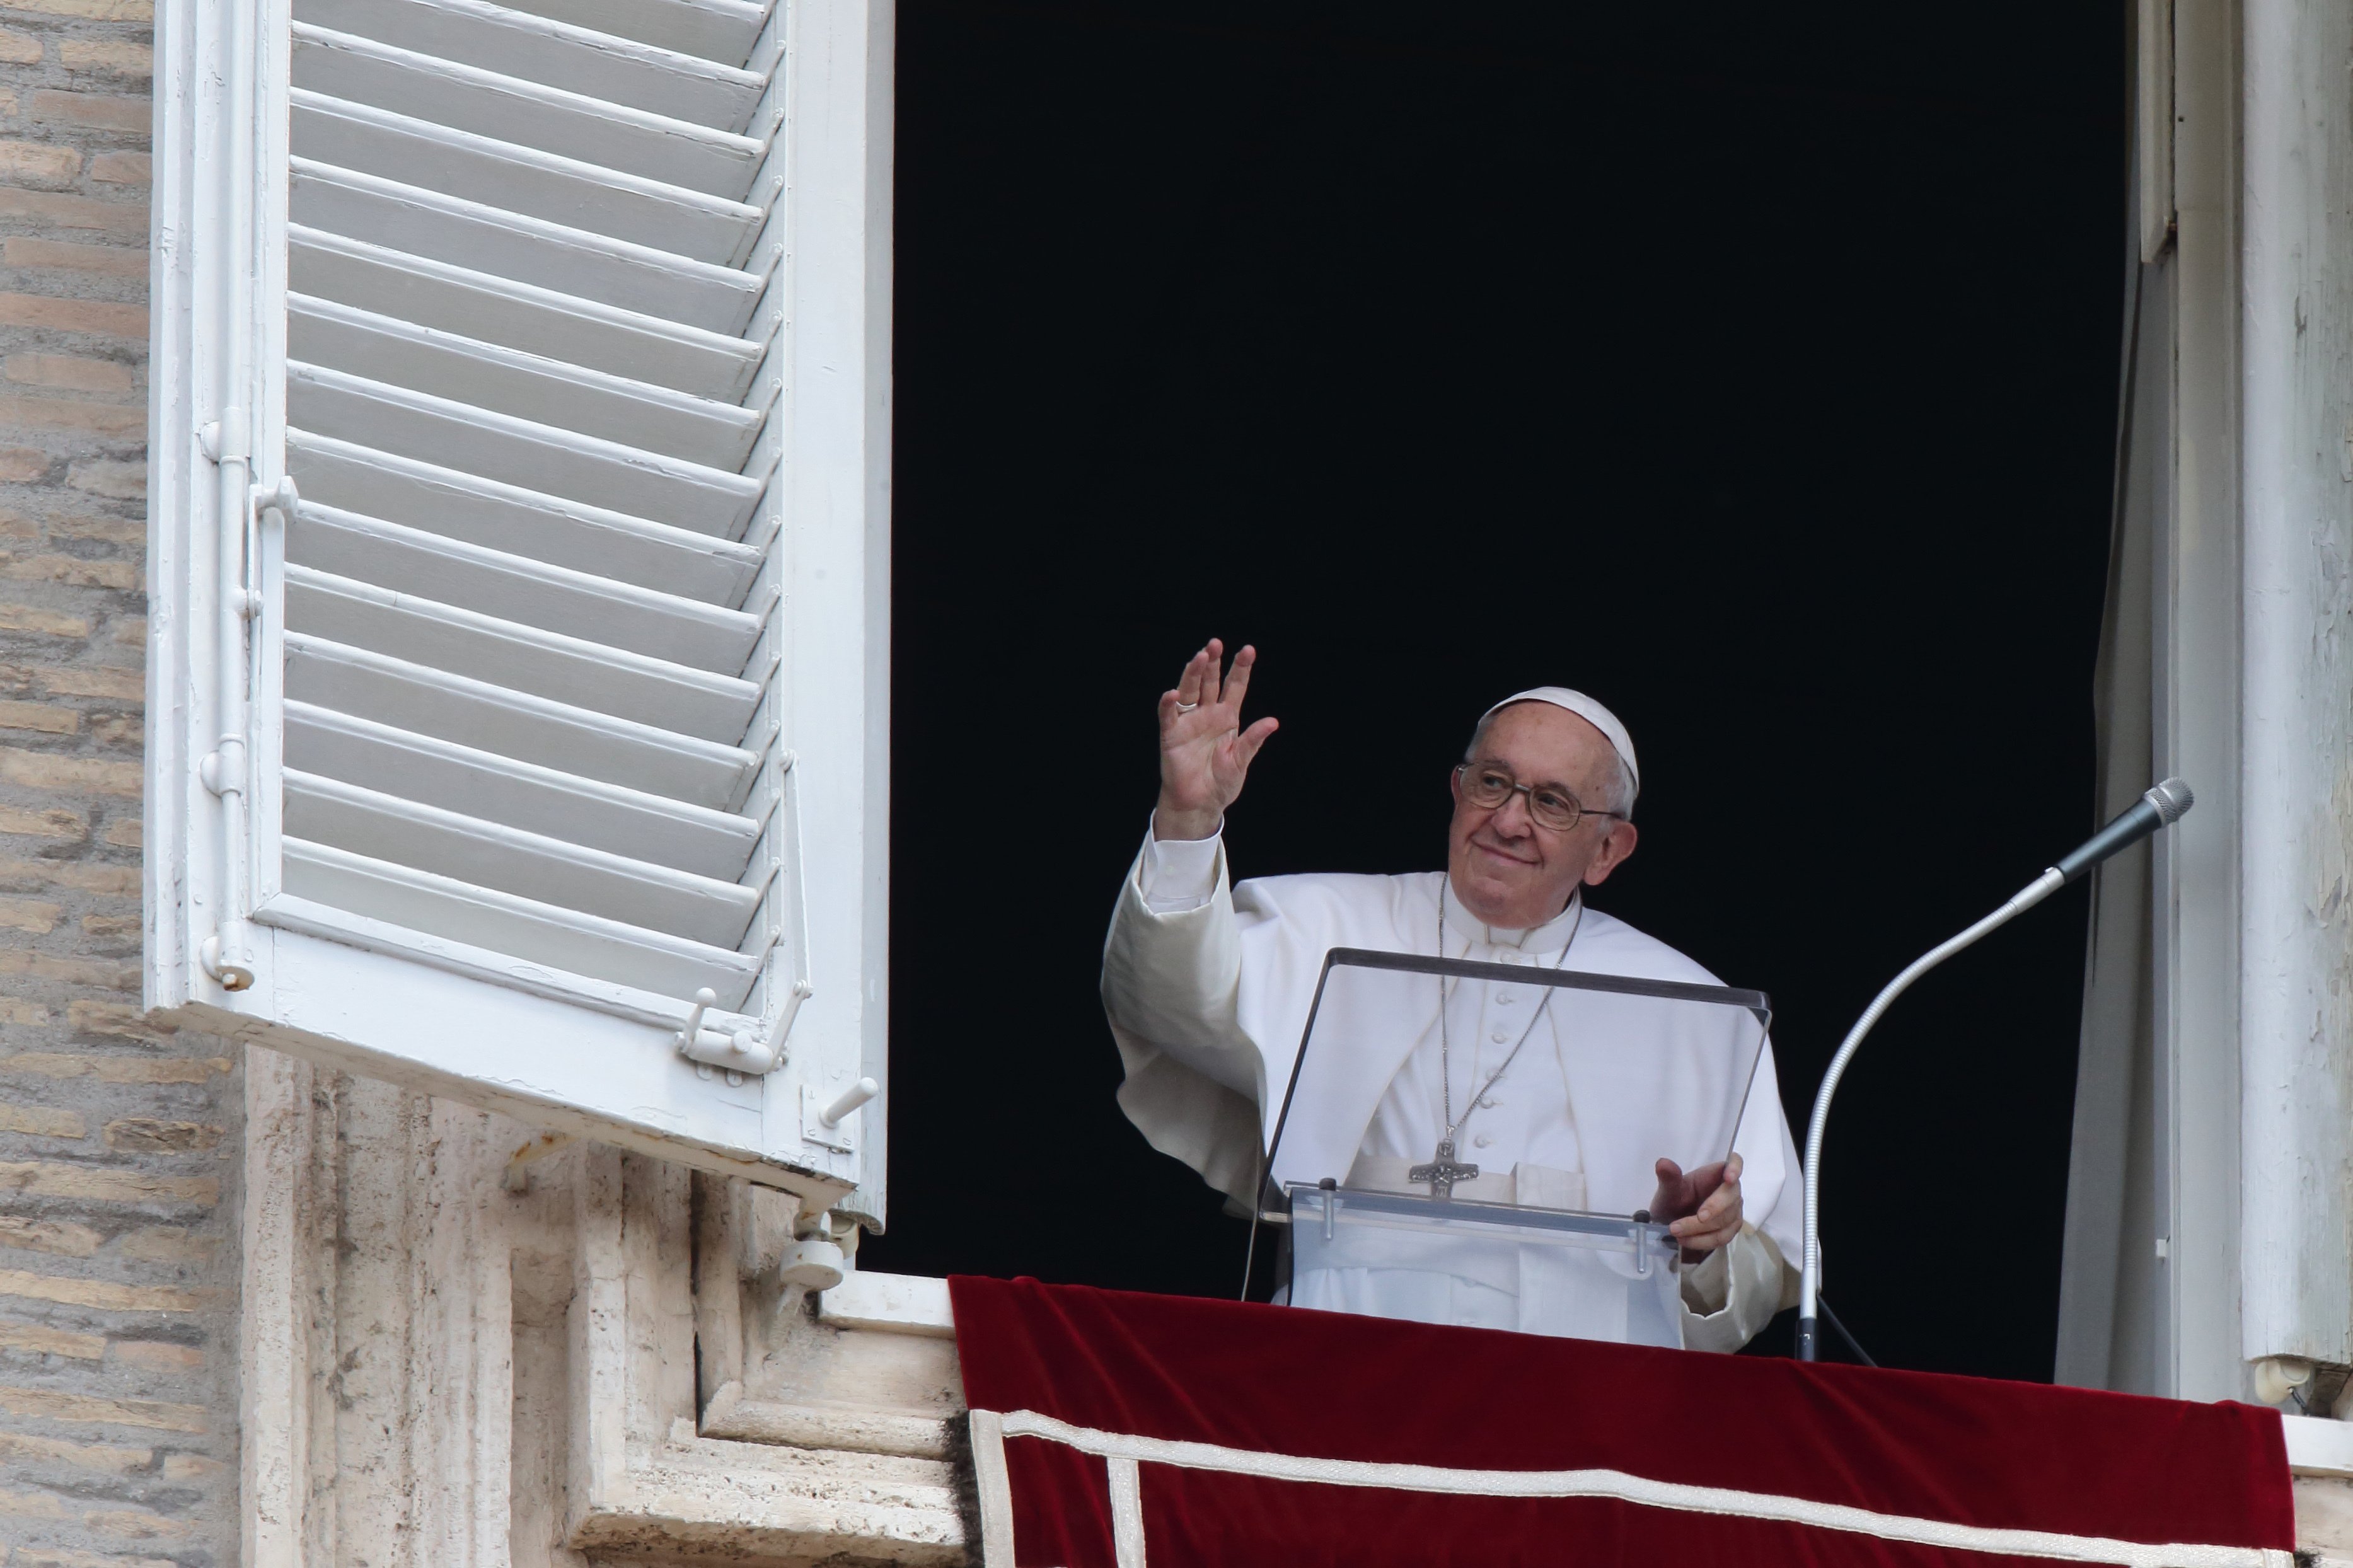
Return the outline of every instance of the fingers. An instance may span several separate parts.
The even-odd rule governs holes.
[[[1237,718],[1248,687],[1256,655],[1254,646],[1245,645],[1235,656],[1225,679],[1221,700],[1235,710]]]
[[[1686,1254],[1706,1254],[1725,1247],[1738,1235],[1740,1227],[1737,1224],[1717,1230],[1677,1237],[1677,1242]]]
[[[1248,689],[1250,672],[1257,658],[1255,647],[1247,645],[1235,656],[1230,672],[1223,671],[1223,641],[1213,637],[1187,664],[1176,687],[1162,697],[1161,716],[1164,731],[1171,721],[1198,707],[1221,706],[1230,710],[1224,716],[1238,727],[1240,708]]]
[[[1725,1244],[1742,1228],[1743,1206],[1738,1181],[1729,1179],[1719,1185],[1694,1214],[1670,1226],[1670,1232],[1687,1247],[1707,1251]]]
[[[1697,1228],[1720,1228],[1727,1215],[1737,1215],[1742,1208],[1740,1186],[1736,1182],[1727,1182],[1718,1186],[1699,1207],[1689,1222]]]
[[[1264,742],[1280,727],[1275,718],[1262,718],[1238,737],[1235,748],[1235,759],[1242,769],[1247,770]]]
[[[1209,650],[1205,647],[1187,661],[1173,695],[1176,706],[1192,706],[1200,703],[1205,667],[1209,659]]]

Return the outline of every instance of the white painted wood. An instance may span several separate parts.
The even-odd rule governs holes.
[[[759,974],[759,956],[512,892],[291,836],[285,838],[285,897],[266,908],[277,922],[317,933],[375,937],[364,921],[335,920],[328,911],[366,918],[471,951],[476,974],[514,973],[522,967],[554,986],[572,992],[575,976],[604,981],[654,997],[712,988],[723,1009],[741,1009]],[[673,1040],[682,1010],[662,1040]],[[483,1040],[477,1048],[491,1052],[496,1042]]]
[[[290,836],[525,899],[732,951],[740,942],[760,896],[757,887],[708,878],[289,768],[284,773],[286,830]],[[586,963],[570,963],[565,967],[593,973]]]
[[[759,619],[744,612],[636,586],[615,576],[575,571],[306,501],[289,537],[288,561],[300,565],[552,631],[594,626],[600,643],[716,673],[732,674],[743,668],[760,631]]]
[[[288,366],[289,420],[299,429],[451,466],[509,484],[680,524],[729,538],[739,537],[765,486],[764,478],[721,469],[318,365],[295,361]]]
[[[403,799],[439,806],[491,821],[732,882],[742,876],[759,836],[761,823],[739,814],[693,806],[682,801],[627,789],[296,700],[287,703],[286,767],[383,789]]]
[[[733,472],[742,469],[765,416],[765,409],[719,402],[432,329],[371,310],[300,294],[288,295],[289,348],[293,359],[626,446]]]
[[[2347,1194],[2353,1191],[2353,650],[2344,636],[2353,552],[2353,10],[2312,0],[2243,0],[2242,359],[2242,781],[2241,1043],[2242,1359],[2287,1355],[2341,1366],[2353,1363],[2353,1236],[2346,1222]]]
[[[534,491],[307,432],[290,432],[288,463],[305,498],[347,510],[365,505],[376,518],[546,564],[604,575],[655,592],[721,605],[742,604],[763,563],[763,553],[750,546]]]
[[[256,983],[261,994],[237,1011],[204,1005],[191,1018],[220,1033],[277,1038],[314,1061],[430,1092],[434,1084],[463,1087],[459,1100],[519,1116],[527,1122],[798,1191],[826,1202],[846,1184],[738,1153],[758,1134],[760,1086],[701,1079],[669,1043],[683,1011],[659,1016],[652,1008],[673,1005],[665,995],[611,985],[579,987],[510,957],[369,923],[343,910],[288,898],[258,912],[256,924],[271,973],[288,984],[283,992],[266,976]],[[392,975],[404,986],[404,1005],[387,1014],[380,1002]],[[484,984],[482,964],[512,971],[512,984]],[[354,930],[382,947],[355,945]]]
[[[765,148],[760,141],[710,127],[334,31],[297,23],[293,32],[293,79],[299,89],[426,119],[438,124],[734,201],[744,199]]]
[[[768,7],[744,0],[530,0],[519,8],[609,34],[737,66],[746,62],[766,17]]]
[[[2160,540],[2163,562],[2154,623],[2161,641],[2155,721],[2157,773],[2188,777],[2200,794],[2196,811],[2152,841],[2158,1073],[2155,1100],[2158,1211],[2150,1227],[2168,1243],[2158,1288],[2158,1393],[2191,1400],[2244,1399],[2250,1391],[2240,1351],[2240,859],[2245,816],[2239,731],[2242,594],[2239,480],[2238,12],[2232,0],[2176,0],[2175,163],[2178,232],[2169,263],[2152,285],[2172,289],[2173,513]],[[2137,1247],[2154,1239],[2127,1235],[2122,1245]],[[2167,345],[2143,345],[2142,353],[2167,353]]]
[[[297,223],[585,300],[725,333],[743,330],[766,281],[760,274],[728,268],[379,176],[297,157],[291,173],[291,211]]]
[[[788,16],[735,0],[577,8],[557,22],[474,0],[303,0],[299,19],[275,12],[259,52],[267,100],[237,134],[267,123],[261,262],[213,279],[262,290],[264,478],[285,467],[305,493],[260,529],[251,895],[216,873],[189,897],[249,911],[261,978],[249,994],[168,981],[199,1021],[344,1066],[834,1201],[860,1175],[879,1182],[880,1110],[810,1142],[794,1110],[880,1069],[887,718],[888,16],[860,4],[797,0]],[[690,997],[706,986],[721,999],[709,1028],[753,1034],[789,1084],[696,1069],[675,1047]],[[192,68],[216,70],[221,37],[192,42]]]
[[[298,226],[289,232],[290,289],[471,338],[728,404],[743,402],[762,353],[762,345],[736,338],[315,229]]]
[[[289,629],[338,637],[358,646],[430,668],[489,681],[516,690],[722,743],[743,734],[760,689],[750,682],[637,654],[584,638],[550,632],[292,565],[286,572]]]
[[[748,751],[522,692],[298,631],[285,636],[288,697],[586,778],[717,810],[733,809],[748,791],[759,759]]]
[[[445,126],[426,120],[297,89],[290,93],[295,154],[355,171],[416,182],[449,195],[711,263],[739,263],[765,216],[760,208]]]
[[[290,79],[290,0],[255,0],[253,53],[256,73],[256,219],[251,335],[259,392],[254,411],[255,460],[251,477],[263,489],[279,490],[284,473],[286,231],[290,191],[290,143],[287,91]],[[277,788],[281,669],[272,628],[282,624],[277,581],[282,531],[276,511],[261,510],[251,488],[239,500],[256,509],[248,522],[248,709],[245,738],[251,763],[245,898],[248,908],[257,908],[278,892],[279,867],[275,846],[281,833]],[[220,323],[224,333],[236,332],[239,324],[233,316]]]
[[[198,5],[176,5],[154,16],[154,126],[149,371],[152,407],[148,470],[151,517],[146,561],[149,612],[142,835],[143,999],[149,1008],[178,1008],[208,984],[195,963],[205,900],[218,883],[217,838],[206,812],[212,802],[197,777],[197,762],[216,736],[204,694],[212,688],[211,656],[194,634],[203,611],[218,601],[209,553],[211,468],[198,449],[196,429],[210,415],[209,359],[217,336],[199,329],[198,299],[210,300],[209,270],[224,258],[210,187],[221,172],[213,103],[216,18]],[[247,1477],[240,1495],[253,1497],[255,1478]]]
[[[783,89],[788,170],[782,219],[792,239],[779,300],[786,325],[778,362],[786,390],[778,420],[787,614],[783,621],[785,742],[803,760],[826,759],[803,776],[811,959],[818,993],[801,1011],[790,1068],[769,1078],[769,1131],[808,1151],[792,1122],[803,1082],[827,1103],[862,1076],[885,1085],[885,1099],[856,1118],[856,1152],[845,1159],[860,1185],[850,1206],[879,1219],[884,1204],[889,1071],[887,1037],[890,455],[889,451],[892,14],[888,0],[796,0],[787,6]]]
[[[689,119],[725,131],[741,131],[767,87],[764,75],[705,58],[478,0],[302,0],[296,10],[301,21],[672,118]]]

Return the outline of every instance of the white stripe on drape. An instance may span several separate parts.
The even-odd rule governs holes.
[[[1005,1479],[1002,1442],[1005,1437],[1028,1436],[1057,1442],[1111,1461],[1113,1519],[1121,1520],[1122,1468],[1151,1463],[1295,1482],[1472,1496],[1610,1499],[1645,1507],[1784,1522],[1939,1548],[2127,1568],[2294,1568],[2294,1553],[2281,1550],[2208,1544],[2152,1544],[2049,1531],[1978,1527],[1778,1495],[1660,1481],[1607,1469],[1533,1471],[1473,1469],[1306,1458],[1100,1431],[1028,1411],[996,1414],[972,1412],[976,1462],[984,1447],[993,1447],[997,1480],[981,1480],[986,1568],[1011,1568],[1010,1489]],[[1120,1568],[1143,1567],[1139,1507],[1135,1556],[1120,1547]]]
[[[968,1415],[982,1524],[981,1558],[983,1568],[1015,1568],[1010,1487],[1004,1449],[1001,1417],[996,1413],[974,1409]]]
[[[1145,1542],[1140,1494],[1141,1481],[1139,1464],[1134,1458],[1113,1456],[1106,1457],[1116,1568],[1146,1568]]]

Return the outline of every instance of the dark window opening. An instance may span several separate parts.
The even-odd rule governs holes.
[[[1776,1003],[1782,1095],[1796,1130],[1838,1038],[1889,974],[2011,893],[2093,826],[2091,681],[2106,559],[2124,220],[2124,13],[2011,3],[1961,12],[1679,10],[1602,20],[1577,7],[1084,7],[910,1],[899,19],[891,1233],[864,1248],[870,1268],[989,1273],[1212,1295],[1238,1288],[1245,1229],[1188,1170],[1150,1150],[1113,1102],[1120,1070],[1095,995],[1102,932],[1155,796],[1153,701],[1207,636],[1261,647],[1254,708],[1282,720],[1229,826],[1237,874],[1442,865],[1447,773],[1486,703],[1543,681],[1586,688],[1627,719],[1644,760],[1641,850],[1594,900]],[[1842,1092],[1827,1167],[1826,1243],[1840,1315],[1884,1364],[2036,1378],[2050,1376],[2084,938],[2079,888],[1925,982],[1894,1011]]]

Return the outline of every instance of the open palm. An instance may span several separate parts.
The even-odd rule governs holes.
[[[1279,725],[1274,718],[1262,718],[1244,730],[1240,711],[1256,657],[1254,647],[1243,647],[1225,670],[1221,641],[1213,638],[1187,663],[1176,688],[1163,693],[1158,705],[1162,784],[1155,819],[1155,837],[1175,839],[1202,839],[1218,831],[1225,812],[1241,792],[1250,763]]]

